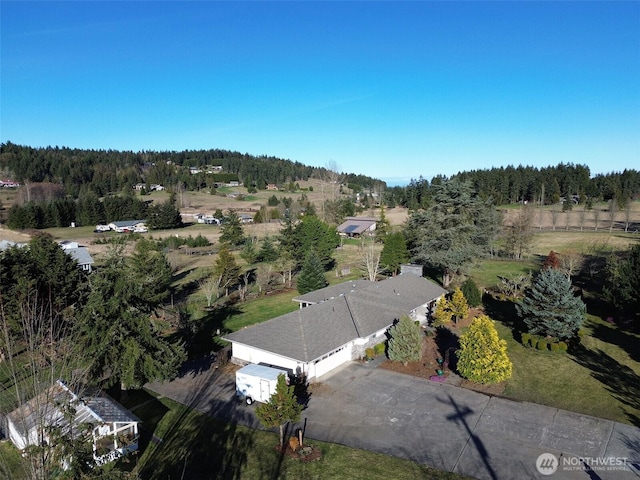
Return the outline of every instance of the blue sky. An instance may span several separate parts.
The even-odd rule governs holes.
[[[640,2],[178,2],[1,2],[0,141],[27,145],[129,150],[175,150],[219,148],[286,158],[314,166],[339,165],[342,171],[364,174],[398,184],[414,178],[508,165],[548,166],[563,162],[589,165],[592,174],[640,167]]]

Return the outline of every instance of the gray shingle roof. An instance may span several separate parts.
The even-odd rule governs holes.
[[[40,425],[59,426],[67,431],[70,425],[61,408],[64,405],[73,405],[76,410],[72,425],[77,426],[87,423],[94,424],[102,421],[107,422],[117,421],[124,422],[141,422],[138,418],[112,399],[104,394],[95,392],[80,399],[62,383],[58,381],[48,389],[8,414],[7,417],[22,436],[26,436],[27,432]]]
[[[329,300],[363,288],[372,284],[367,280],[361,280],[354,280],[333,285],[298,296],[292,299],[295,302],[301,302],[313,304]]]
[[[77,261],[79,265],[93,264],[95,262],[91,256],[88,251],[85,247],[79,247],[77,248],[68,248],[64,251],[70,255],[73,259]]]
[[[445,294],[446,290],[427,279],[410,274],[404,274],[379,282],[367,282],[359,288],[352,291],[347,284],[348,292],[334,298],[232,333],[226,336],[226,340],[246,345],[299,361],[308,362],[316,359],[344,345],[357,338],[363,338],[389,326],[400,316]]]

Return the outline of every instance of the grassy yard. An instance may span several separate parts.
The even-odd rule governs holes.
[[[133,409],[143,422],[141,437],[142,454],[126,464],[121,465],[126,469],[137,468],[142,479],[217,478],[257,479],[271,478],[286,479],[360,479],[364,480],[396,478],[429,479],[457,479],[463,477],[447,472],[442,472],[408,461],[384,455],[316,441],[309,442],[321,449],[323,456],[319,461],[305,463],[282,456],[275,448],[278,442],[278,434],[255,430],[232,424],[221,422],[165,398],[157,399],[141,391],[141,395],[131,399],[136,403],[143,402],[145,407]]]

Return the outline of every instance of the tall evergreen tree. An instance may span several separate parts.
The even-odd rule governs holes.
[[[476,260],[490,253],[500,226],[500,215],[491,204],[474,194],[470,184],[456,181],[447,181],[434,187],[434,202],[428,210],[420,210],[412,213],[405,227],[405,233],[413,261],[442,271],[443,284],[446,288],[450,283],[454,275],[463,273]]]
[[[458,370],[463,377],[477,383],[488,384],[501,382],[511,377],[512,373],[512,364],[507,355],[507,345],[505,340],[499,338],[494,322],[485,314],[473,320],[468,330],[460,336],[460,347],[457,351],[458,360],[457,365]]]
[[[339,237],[335,228],[330,227],[316,216],[305,216],[302,221],[295,226],[293,236],[295,248],[292,253],[298,262],[302,262],[309,251],[313,250],[317,256],[324,269],[329,269],[333,261],[333,254],[339,243]]]
[[[603,290],[604,297],[616,307],[624,311],[632,313],[637,316],[640,312],[640,245],[634,245],[622,256],[614,255],[610,256],[607,262],[607,273]]]
[[[403,315],[389,330],[389,339],[387,352],[390,360],[400,362],[405,366],[411,361],[417,361],[421,359],[422,351],[422,334],[419,326],[407,315]]]
[[[179,228],[183,226],[182,218],[179,210],[176,205],[176,193],[171,193],[170,198],[165,202],[158,205],[152,205],[148,210],[148,217],[147,221],[149,226],[154,229],[168,229]]]
[[[307,256],[297,279],[297,288],[300,294],[304,294],[327,286],[327,282],[325,276],[323,267],[318,257],[312,249],[307,255]]]
[[[149,381],[170,379],[176,375],[179,366],[185,358],[184,349],[166,340],[155,327],[148,313],[149,300],[137,296],[137,290],[131,286],[131,268],[119,249],[111,252],[103,266],[91,276],[91,292],[81,315],[82,319],[79,325],[82,341],[79,351],[90,358],[90,377],[99,385],[109,386],[119,383],[123,390],[140,387]]]
[[[258,258],[260,262],[271,262],[275,261],[278,257],[278,253],[275,247],[273,240],[269,236],[265,236],[261,243],[260,249],[258,253]]]
[[[245,243],[246,239],[240,219],[236,213],[232,211],[225,217],[221,227],[221,231],[220,242],[229,244],[231,246],[237,246]]]
[[[524,321],[531,333],[565,341],[574,337],[584,321],[586,312],[586,306],[580,298],[575,296],[570,281],[560,270],[550,268],[540,271],[531,287],[527,290],[523,299],[516,307],[518,314]]]
[[[384,238],[384,245],[381,253],[380,260],[381,265],[394,276],[400,271],[401,265],[407,263],[409,260],[409,254],[403,232],[388,233]]]
[[[226,245],[227,244],[221,244],[214,266],[214,277],[220,281],[218,283],[220,287],[225,289],[225,295],[228,295],[229,289],[235,286],[239,283],[239,278],[241,269],[237,264],[234,256]]]

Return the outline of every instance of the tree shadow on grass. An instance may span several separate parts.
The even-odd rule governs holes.
[[[631,359],[637,362],[640,362],[640,338],[631,333],[627,333],[614,326],[609,326],[601,324],[592,324],[592,336],[610,344],[618,346],[628,354]]]
[[[141,467],[141,477],[150,479],[185,478],[237,479],[242,477],[243,470],[247,463],[247,459],[254,446],[254,430],[258,423],[250,408],[235,398],[234,376],[215,370],[195,374],[192,379],[178,380],[156,388],[183,405],[175,405],[170,412],[170,416],[165,419],[160,432],[154,432],[155,440]],[[239,425],[249,426],[249,429],[239,428]]]
[[[527,331],[526,326],[516,311],[516,304],[511,300],[499,300],[490,295],[484,295],[483,302],[485,312],[490,318],[498,321],[510,328],[514,339],[519,342],[521,341],[521,333]]]
[[[621,364],[600,349],[595,351],[588,349],[581,345],[578,345],[571,349],[571,356],[572,360],[591,371],[591,376],[603,384],[613,397],[637,412],[640,412],[640,376],[629,367]],[[625,413],[630,423],[640,427],[640,420],[637,414],[625,408]]]

